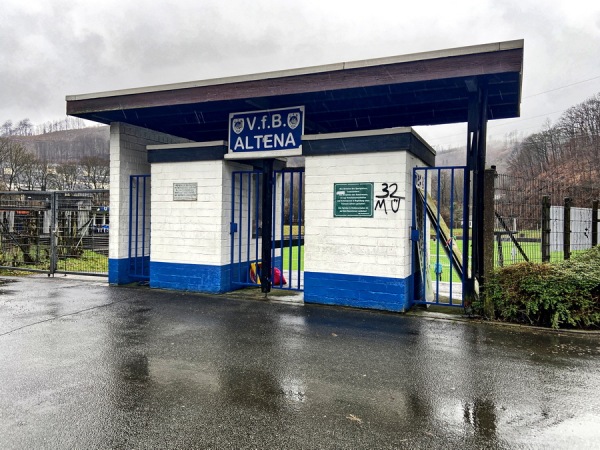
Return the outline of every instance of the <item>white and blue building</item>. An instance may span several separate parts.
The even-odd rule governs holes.
[[[67,114],[110,125],[110,205],[109,283],[118,285],[146,279],[151,287],[212,293],[230,292],[245,283],[250,261],[264,261],[263,244],[266,239],[286,241],[280,233],[286,219],[277,213],[286,178],[285,167],[291,161],[304,161],[302,188],[303,267],[294,281],[307,302],[406,312],[414,302],[413,207],[413,168],[435,166],[435,152],[411,127],[467,122],[472,161],[478,152],[485,151],[485,121],[519,116],[524,41],[510,41],[447,50],[236,77],[71,96],[67,96]],[[286,255],[279,247],[271,252],[272,263],[277,266]],[[261,198],[272,188],[270,209],[265,209]],[[269,189],[261,184],[267,175],[272,181]],[[275,211],[270,222],[264,219],[271,210]]]

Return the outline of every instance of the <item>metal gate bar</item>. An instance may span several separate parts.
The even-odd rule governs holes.
[[[273,283],[274,288],[293,290],[303,290],[302,254],[304,242],[303,235],[302,208],[302,191],[304,168],[275,171],[275,178],[281,177],[281,186],[279,200],[280,204],[279,213],[279,234],[273,233],[272,254],[273,266],[279,270],[282,275],[279,279],[279,283]],[[295,179],[297,177],[298,194],[294,191]],[[284,261],[284,249],[287,249],[287,257]],[[276,249],[282,255],[276,259]],[[294,248],[298,254],[294,257]],[[286,199],[288,204],[286,215]],[[294,234],[294,226],[298,227]],[[274,207],[274,214],[278,209]],[[275,192],[274,203],[277,195]],[[298,220],[293,220],[295,215]],[[287,264],[287,270],[283,267]],[[287,283],[283,283],[285,277]],[[295,262],[297,267],[293,268]]]
[[[128,247],[129,269],[129,277],[135,280],[144,281],[148,281],[150,276],[150,235],[147,229],[146,216],[148,215],[146,199],[150,191],[150,175],[130,175],[130,182],[129,223],[129,242]]]
[[[415,168],[413,172],[413,200],[412,224],[413,255],[412,259],[415,303],[451,306],[464,306],[465,287],[470,276],[468,250],[469,242],[469,171],[465,166],[432,168]],[[462,251],[458,245],[457,240],[454,234],[457,214],[462,214]],[[457,195],[457,174],[462,176],[463,186],[462,195]],[[435,244],[430,244],[433,237]],[[448,274],[444,276],[445,268]]]
[[[230,227],[231,239],[230,257],[231,263],[231,276],[232,284],[238,286],[248,286],[255,285],[258,278],[258,272],[256,266],[260,261],[259,239],[261,226],[260,219],[262,172],[258,171],[237,171],[232,174],[231,214],[232,220]],[[250,272],[253,263],[256,277],[253,281]]]
[[[303,289],[302,259],[303,239],[302,191],[303,169],[287,169],[273,172],[273,187],[270,253],[272,264],[271,280],[273,288],[293,290]],[[262,181],[265,173],[255,170],[249,171],[237,171],[232,173],[231,210],[232,221],[230,226],[231,240],[230,256],[231,266],[231,281],[233,286],[258,286],[259,272],[258,268],[262,261],[262,248],[260,242],[262,234],[262,204],[263,200]]]

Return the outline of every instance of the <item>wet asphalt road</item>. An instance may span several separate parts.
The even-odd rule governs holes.
[[[109,287],[103,282],[58,277],[53,279],[33,277],[0,285],[0,448],[291,448],[322,449],[347,448],[600,448],[600,336],[580,336],[362,311],[245,300],[123,287]]]

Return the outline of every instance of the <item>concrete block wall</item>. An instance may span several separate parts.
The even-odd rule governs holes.
[[[196,161],[181,163],[152,163],[151,177],[152,181],[152,244],[151,251],[152,261],[198,264],[221,265],[221,212],[223,207],[222,200],[222,161]],[[174,201],[173,187],[175,183],[197,183],[197,200],[183,201]]]
[[[410,244],[412,168],[421,161],[404,151],[306,156],[305,193],[305,302],[311,302],[400,311],[408,310],[411,300],[408,295],[411,273],[411,248]],[[350,183],[355,182],[374,182],[375,209],[373,218],[337,218],[333,217],[334,199],[334,183]],[[391,195],[402,198],[396,204]]]
[[[187,142],[186,140],[150,130],[123,123],[116,122],[111,124],[110,135],[110,191],[111,217],[109,244],[109,283],[114,284],[121,284],[133,281],[128,277],[129,265],[129,195],[130,175],[150,174],[150,165],[147,161],[146,145]],[[148,232],[150,221],[150,207],[146,212]]]
[[[224,223],[224,186],[223,181],[224,161],[220,160],[156,163],[152,164],[152,236],[150,286],[155,287],[210,292],[220,292],[228,290],[229,282],[224,252],[224,242],[228,233],[228,223]],[[197,183],[197,201],[174,201],[173,188],[175,183]]]

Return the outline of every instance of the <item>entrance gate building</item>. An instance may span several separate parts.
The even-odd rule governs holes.
[[[453,168],[453,178],[460,171],[473,181],[476,194],[485,162],[485,133],[487,120],[519,116],[523,53],[523,41],[511,41],[433,52],[241,77],[67,97],[67,114],[111,125],[111,227],[109,253],[109,281],[116,285],[136,280],[131,264],[142,261],[150,287],[221,293],[261,281],[261,291],[277,286],[304,290],[304,302],[404,311],[416,302],[428,302],[427,281],[440,285],[447,272],[452,283],[460,268],[460,285],[471,291],[481,273],[479,218],[481,214],[480,196],[464,205],[473,221],[473,257],[468,256],[470,247],[464,244],[464,260],[459,265],[456,250],[437,249],[445,238],[460,247],[456,224],[451,223],[446,237],[440,221],[456,221],[456,211],[446,212],[429,189],[442,190],[442,185],[430,185],[436,154],[410,126],[468,122],[467,169]],[[131,226],[130,175],[150,174],[151,188],[137,226]],[[300,194],[286,207],[285,188],[301,178]],[[149,245],[149,255],[131,253],[132,242],[138,242],[140,229],[144,248]],[[436,279],[443,254],[452,262]],[[416,173],[429,179],[421,188],[412,184]],[[292,160],[304,162],[304,171],[289,168]],[[462,240],[471,233],[463,229]]]

